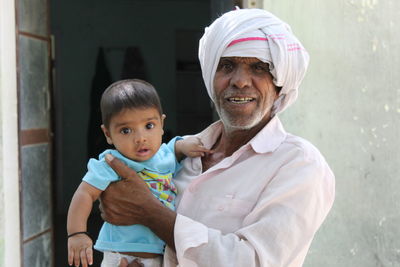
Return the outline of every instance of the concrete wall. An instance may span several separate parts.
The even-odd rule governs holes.
[[[400,266],[400,178],[400,141],[400,82],[398,78],[400,71],[400,2],[393,0],[341,0],[331,1],[313,0],[303,1],[281,0],[264,0],[264,9],[269,10],[290,24],[311,55],[311,64],[307,75],[300,89],[299,99],[295,105],[281,115],[287,130],[311,141],[322,151],[336,175],[337,189],[336,201],[331,213],[316,237],[304,266],[347,266],[358,267],[381,266]]]

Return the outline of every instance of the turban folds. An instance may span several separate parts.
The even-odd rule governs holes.
[[[213,83],[215,74],[220,58],[224,56],[249,57],[255,57],[270,64],[270,70],[273,77],[273,81],[276,86],[282,87],[277,100],[274,105],[274,114],[282,111],[296,100],[298,92],[298,88],[305,74],[309,60],[308,54],[300,42],[293,34],[289,26],[274,15],[264,10],[258,9],[239,9],[226,13],[214,21],[210,26],[206,28],[203,36],[200,40],[199,47],[199,58],[203,77],[209,96],[214,100],[214,92]]]

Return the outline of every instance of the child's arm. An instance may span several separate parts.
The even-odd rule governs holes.
[[[184,139],[177,140],[175,143],[175,154],[178,161],[182,160],[185,156],[191,157],[195,157],[204,156],[206,152],[207,153],[212,153],[213,151],[204,147],[204,146],[198,137],[191,136]]]
[[[92,186],[85,182],[81,182],[73,197],[69,208],[67,222],[67,231],[69,235],[79,232],[87,232],[87,220],[91,212],[93,203],[100,195],[102,191]],[[93,262],[92,240],[85,234],[78,234],[68,238],[68,264],[78,266],[81,261],[83,267],[87,267],[87,264],[91,265]]]

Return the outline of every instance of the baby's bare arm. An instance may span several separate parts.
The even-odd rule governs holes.
[[[73,197],[69,208],[67,222],[67,231],[68,235],[80,232],[87,232],[87,220],[91,211],[93,203],[100,195],[102,191],[84,182],[82,182],[76,191]],[[81,233],[68,238],[68,261],[69,265],[79,266],[79,262],[81,262],[83,267],[87,267],[87,263],[91,265],[93,261],[92,241],[88,235]]]
[[[182,160],[185,156],[190,157],[201,157],[205,155],[205,153],[212,153],[212,150],[205,148],[203,144],[199,138],[197,137],[192,136],[184,139],[179,140],[175,142],[175,153],[178,160],[178,161]]]

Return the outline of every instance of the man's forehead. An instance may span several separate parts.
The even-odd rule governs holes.
[[[240,63],[253,63],[262,62],[262,61],[255,57],[222,57],[221,56],[220,61],[229,60],[227,61],[232,61]]]

